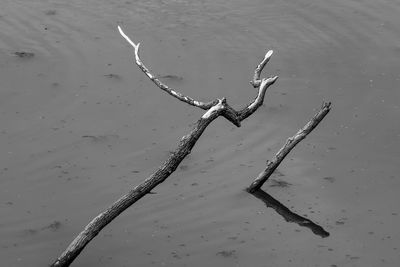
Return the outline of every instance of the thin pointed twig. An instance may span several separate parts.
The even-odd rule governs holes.
[[[264,100],[266,90],[277,80],[278,76],[260,80],[260,75],[263,69],[270,59],[274,51],[270,50],[266,54],[264,58],[256,68],[252,84],[259,89],[257,97],[253,101],[240,111],[237,111],[225,102],[226,109],[224,111],[222,115],[238,127],[240,127],[242,121],[255,112],[262,104]],[[197,101],[170,88],[159,80],[156,76],[152,74],[148,68],[143,64],[139,56],[139,49],[140,43],[135,44],[123,31],[119,25],[118,27],[119,32],[134,49],[135,53],[135,59],[138,66],[148,77],[152,81],[161,89],[171,95],[184,102],[197,107],[207,110],[217,104],[219,100],[215,100],[207,103]]]
[[[262,81],[260,78],[261,73],[265,66],[269,61],[273,53],[273,50],[269,50],[265,55],[264,59],[262,60],[256,68],[255,71],[254,76],[252,81],[250,81],[250,85],[251,83],[255,89],[256,88],[259,87]]]
[[[327,115],[331,108],[331,102],[323,103],[321,108],[315,116],[301,129],[293,136],[289,138],[286,143],[278,152],[275,156],[272,161],[267,161],[267,168],[261,172],[258,176],[247,189],[248,192],[252,193],[261,188],[261,187],[268,179],[291,150],[312,131],[323,119]]]
[[[51,266],[69,266],[91,240],[107,225],[115,218],[143,196],[150,193],[152,189],[162,182],[173,173],[180,163],[189,153],[207,126],[215,119],[220,116],[223,116],[240,128],[240,122],[256,111],[263,102],[267,88],[275,82],[278,77],[268,78],[263,80],[259,87],[259,93],[255,100],[242,110],[238,112],[228,105],[225,98],[217,99],[212,102],[204,104],[182,95],[169,88],[152,75],[148,69],[142,63],[138,55],[140,43],[135,44],[118,26],[121,35],[126,39],[128,43],[134,47],[135,53],[136,63],[139,67],[158,87],[184,102],[208,110],[200,119],[192,132],[182,138],[180,143],[176,151],[171,156],[155,173],[118,200],[106,210],[93,219],[77,237],[72,241],[68,247],[56,261]]]
[[[278,76],[274,76],[276,77],[266,78],[268,79],[262,79],[261,84],[260,82],[258,94],[257,96],[252,103],[251,103],[246,107],[240,111],[238,113],[239,120],[242,121],[248,117],[256,111],[263,103],[266,91],[271,85],[275,83],[278,78]]]
[[[207,103],[204,103],[200,101],[197,101],[190,97],[186,96],[162,83],[156,76],[152,74],[148,68],[143,64],[139,56],[139,49],[140,43],[135,44],[123,31],[119,25],[118,29],[123,38],[132,46],[134,47],[135,55],[135,61],[138,66],[148,77],[154,83],[162,90],[166,92],[172,96],[190,105],[198,107],[202,109],[207,110],[217,103],[216,101],[212,101]]]

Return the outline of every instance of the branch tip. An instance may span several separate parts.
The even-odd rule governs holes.
[[[280,77],[277,76],[273,76],[275,77],[268,78],[272,80],[272,82],[274,82]]]
[[[322,107],[323,108],[325,108],[330,109],[331,107],[331,102],[323,102]]]
[[[276,169],[283,160],[296,145],[301,141],[313,130],[314,130],[329,112],[331,103],[329,102],[324,102],[321,108],[307,124],[302,128],[293,136],[288,138],[285,144],[277,153],[274,157],[272,161],[268,160],[266,169],[260,173],[258,177],[254,180],[247,190],[247,191],[252,193],[261,188],[261,187],[268,179]]]
[[[122,28],[118,25],[118,29],[122,37],[130,44],[136,49],[134,50],[138,50],[140,43],[136,44],[123,32]]]
[[[264,88],[263,87],[272,85],[278,78],[278,76],[274,76],[274,77],[267,78],[263,78],[260,85],[260,88]]]
[[[272,55],[273,54],[273,50],[270,50],[266,53],[265,58],[265,59],[269,59]]]

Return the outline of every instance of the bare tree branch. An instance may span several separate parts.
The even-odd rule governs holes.
[[[250,83],[251,84],[256,88],[259,87],[262,81],[261,79],[260,81],[260,75],[265,66],[269,61],[273,53],[273,50],[269,50],[266,54],[264,58],[256,68],[255,71],[253,79]]]
[[[258,107],[263,103],[266,90],[277,80],[277,76],[270,78],[260,80],[260,75],[263,69],[270,59],[272,55],[273,51],[271,50],[266,53],[264,58],[258,66],[255,71],[254,77],[252,82],[253,86],[259,88],[258,94],[254,101],[240,111],[236,111],[226,103],[226,108],[222,115],[238,127],[241,126],[240,122],[248,117],[257,110]],[[140,43],[135,44],[123,31],[119,25],[118,29],[120,33],[130,45],[134,48],[136,64],[148,77],[152,81],[162,90],[174,97],[188,104],[207,110],[217,104],[218,100],[205,103],[195,100],[190,97],[184,95],[162,83],[156,76],[152,74],[148,68],[143,64],[139,56],[139,49]]]
[[[286,143],[278,152],[275,156],[272,161],[267,161],[267,168],[258,175],[258,176],[247,189],[248,192],[253,193],[263,185],[268,179],[291,150],[311,132],[323,119],[327,115],[331,108],[331,102],[326,102],[328,103],[324,103],[318,113],[301,129],[293,136],[287,139]]]
[[[190,152],[204,130],[213,120],[222,115],[235,125],[240,127],[240,122],[245,119],[257,110],[263,103],[266,91],[277,79],[277,77],[263,79],[259,87],[259,92],[255,100],[242,110],[238,112],[229,106],[225,98],[216,100],[206,104],[194,100],[181,94],[176,92],[160,82],[143,64],[138,55],[139,43],[136,44],[118,27],[121,34],[135,49],[135,53],[136,63],[143,72],[161,89],[182,101],[197,107],[204,109],[209,106],[208,110],[201,118],[190,134],[183,137],[177,149],[171,156],[155,173],[118,200],[111,206],[91,221],[80,234],[76,237],[62,254],[51,266],[69,266],[85,247],[104,227],[125,210],[142,197],[151,192],[151,190],[166,179],[177,168],[180,163]]]
[[[277,76],[270,78],[260,80],[260,74],[272,55],[272,50],[267,53],[261,63],[257,66],[252,83],[254,87],[258,87],[258,94],[254,101],[238,112],[230,106],[229,106],[225,98],[219,99],[206,103],[204,103],[183,95],[164,84],[158,79],[144,66],[139,57],[139,49],[140,43],[135,44],[118,26],[119,32],[134,49],[136,62],[139,68],[162,90],[182,101],[188,104],[207,110],[197,122],[191,132],[187,135],[183,136],[177,148],[157,171],[116,201],[110,207],[93,219],[77,237],[72,241],[68,247],[56,261],[50,266],[69,266],[91,240],[108,224],[115,218],[133,204],[147,194],[151,193],[151,190],[164,181],[173,173],[181,162],[190,152],[208,125],[219,116],[223,116],[237,126],[240,127],[240,122],[248,117],[256,111],[263,103],[266,91],[277,79]],[[288,141],[288,150],[303,138],[303,134],[315,127],[319,122],[310,122],[303,130],[299,132],[295,139]],[[253,188],[258,188],[262,185],[263,181],[257,181]],[[320,120],[324,117],[329,110],[330,104],[326,104],[325,113]],[[286,155],[285,148],[279,153]],[[280,159],[277,155],[277,159],[282,160],[284,156]]]
[[[278,78],[278,76],[262,80],[260,85],[259,86],[259,91],[257,96],[253,102],[251,103],[246,107],[240,111],[238,113],[239,120],[241,121],[245,119],[255,112],[263,103],[266,91],[269,87],[270,86],[275,83],[275,82]]]
[[[143,64],[139,56],[139,49],[140,43],[135,44],[123,31],[119,25],[118,29],[120,33],[129,44],[134,47],[136,63],[141,70],[147,75],[149,79],[155,83],[160,89],[166,92],[172,96],[190,105],[198,107],[202,109],[207,110],[216,104],[217,104],[217,101],[213,101],[206,103],[200,102],[202,101],[197,101],[190,97],[186,96],[162,83],[156,76],[152,74],[148,68]]]
[[[56,261],[50,266],[69,266],[91,240],[108,224],[115,218],[133,204],[147,194],[151,192],[151,190],[170,176],[176,169],[182,160],[188,155],[203,132],[210,123],[218,117],[219,117],[225,108],[223,100],[219,100],[218,104],[209,109],[198,121],[192,131],[181,139],[177,149],[172,153],[170,157],[163,165],[159,167],[157,171],[141,183],[119,199],[107,209],[94,218],[76,238],[72,241],[68,247]]]

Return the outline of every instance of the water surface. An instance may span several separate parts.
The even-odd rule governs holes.
[[[0,4],[0,154],[0,266],[45,266],[54,260],[93,217],[153,172],[169,155],[202,112],[172,98],[155,87],[134,64],[132,49],[119,35],[116,26],[120,25],[135,42],[141,42],[141,58],[156,75],[164,76],[165,82],[191,97],[206,101],[225,96],[233,107],[242,107],[255,97],[257,91],[248,85],[255,67],[270,48],[276,51],[263,76],[279,75],[279,80],[268,92],[264,105],[238,129],[222,118],[213,122],[177,171],[151,195],[146,196],[101,232],[74,262],[73,266],[214,266],[396,266],[400,263],[399,172],[400,110],[399,106],[400,54],[400,2],[381,0],[350,0],[314,1],[309,0],[233,1],[165,1],[161,0],[119,1],[3,0]],[[324,100],[333,102],[333,109],[318,128],[289,155],[271,181],[263,189],[295,212],[316,222],[330,233],[329,237],[321,238],[308,229],[286,221],[261,201],[243,190],[257,175],[286,139],[307,122]],[[290,186],[272,186],[285,182]]]

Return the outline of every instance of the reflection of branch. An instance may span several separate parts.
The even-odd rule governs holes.
[[[278,152],[275,156],[272,161],[268,160],[266,169],[262,171],[249,187],[248,186],[247,191],[264,202],[267,206],[272,208],[282,216],[283,216],[286,221],[290,222],[294,222],[301,226],[309,228],[314,233],[322,237],[326,237],[330,234],[320,226],[310,220],[299,215],[291,211],[277,200],[261,189],[262,186],[269,178],[283,160],[297,144],[301,141],[320,123],[329,112],[331,107],[331,102],[323,103],[321,108],[308,123],[293,136],[289,138],[286,143]],[[262,63],[261,62],[258,68],[261,67],[269,61],[267,55]],[[258,75],[257,68],[254,77],[254,81],[257,81]],[[252,83],[256,85],[256,82]]]
[[[320,226],[316,224],[310,220],[299,215],[291,211],[285,206],[277,200],[267,193],[261,189],[258,189],[251,193],[251,194],[263,201],[267,206],[272,208],[279,214],[288,222],[292,222],[296,223],[301,226],[309,228],[313,233],[322,237],[328,237],[329,233]]]
[[[261,187],[267,180],[272,174],[287,155],[298,143],[302,140],[320,123],[330,110],[331,106],[330,102],[327,103],[324,103],[318,113],[314,115],[314,117],[301,129],[293,136],[289,138],[286,143],[278,152],[275,156],[272,161],[267,161],[267,168],[259,174],[257,178],[253,182],[246,190],[251,193],[261,188]]]

